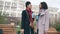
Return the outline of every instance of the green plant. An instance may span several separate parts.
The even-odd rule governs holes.
[[[0,24],[4,24],[7,22],[6,18],[7,20],[6,16],[1,15],[2,12],[0,10]]]
[[[60,31],[60,23],[56,23],[55,25],[54,23],[54,26],[59,33]]]

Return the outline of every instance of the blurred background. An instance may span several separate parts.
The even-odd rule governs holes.
[[[22,15],[21,17],[22,10],[26,9],[25,8],[25,3],[26,1],[30,1],[32,4],[32,11],[34,12],[35,16],[38,15],[39,10],[39,6],[40,2],[45,1],[48,5],[48,10],[50,14],[50,27],[54,27],[57,31],[60,31],[60,6],[59,2],[60,4],[60,0],[0,0],[0,24],[9,24],[14,23],[15,26],[17,31],[20,31],[21,19]],[[35,23],[36,25],[36,20]]]

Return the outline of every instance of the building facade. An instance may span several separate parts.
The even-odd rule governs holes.
[[[7,16],[12,17],[21,17],[21,13],[24,7],[24,5],[25,1],[23,0],[10,0],[12,1],[6,0],[0,0],[0,11],[2,11],[2,15],[7,14]]]
[[[4,16],[5,14],[7,18],[6,18],[8,22],[8,23],[12,23],[12,22],[16,24],[16,25],[20,22],[18,21],[22,22],[20,20],[22,19],[20,18],[21,16],[22,11],[25,7],[24,3],[25,5],[25,0],[0,0],[0,12],[3,12],[0,14]]]

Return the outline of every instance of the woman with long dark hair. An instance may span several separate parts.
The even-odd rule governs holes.
[[[38,34],[44,34],[48,31],[49,27],[49,13],[48,9],[47,11],[48,7],[46,2],[41,2],[39,5],[39,14],[38,25]]]

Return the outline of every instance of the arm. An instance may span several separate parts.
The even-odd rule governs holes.
[[[21,29],[24,29],[25,21],[25,16],[24,18],[25,14],[25,11],[23,11],[22,14],[22,20],[21,25]]]
[[[43,11],[39,13],[41,14],[39,15],[44,16],[46,12],[46,11]]]
[[[21,33],[25,32],[24,31],[25,23],[25,16],[24,18],[25,14],[25,11],[22,11],[22,16],[21,27]]]

